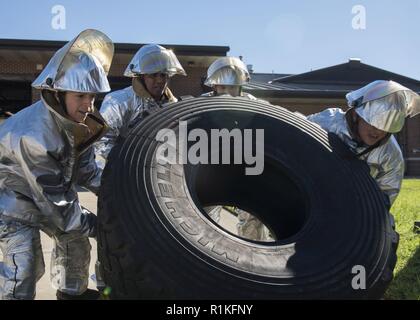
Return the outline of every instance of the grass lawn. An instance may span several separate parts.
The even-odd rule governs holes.
[[[398,259],[396,267],[394,270],[394,279],[390,285],[385,295],[385,299],[400,299],[420,300],[420,234],[414,234],[413,229],[414,221],[420,220],[420,179],[404,179],[401,191],[391,210],[395,218],[397,231],[400,235],[400,240],[397,255]]]

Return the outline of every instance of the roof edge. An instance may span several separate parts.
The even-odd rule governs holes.
[[[0,39],[0,49],[34,50],[45,49],[55,51],[65,45],[68,41],[50,40],[41,40],[19,39]],[[205,56],[209,55],[218,56],[225,56],[230,50],[230,46],[191,45],[162,44],[163,47],[174,49],[178,55],[190,55]],[[146,44],[140,43],[139,44],[133,43],[114,43],[116,53],[131,53]]]

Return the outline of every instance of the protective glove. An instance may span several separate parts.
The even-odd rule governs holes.
[[[82,206],[82,211],[83,213],[86,217],[88,222],[87,222],[89,226],[89,230],[88,237],[97,239],[96,238],[97,234],[97,216],[89,210],[86,208]]]

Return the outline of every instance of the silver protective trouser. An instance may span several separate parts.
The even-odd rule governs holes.
[[[242,210],[235,208],[238,213],[237,219],[238,221],[236,225],[237,229],[237,234],[242,237],[252,240],[261,241],[274,241],[274,239],[270,236],[268,228],[258,219],[252,215]],[[220,224],[221,220],[221,212],[224,208],[221,206],[215,206],[211,207],[208,207],[205,209],[212,220],[219,224]]]
[[[238,216],[238,220],[237,227],[238,235],[244,238],[260,241],[273,241],[274,239],[270,237],[269,231],[265,225],[258,219],[254,216],[244,211],[240,210]]]
[[[43,275],[45,271],[45,267],[40,238],[40,229],[13,221],[7,223],[0,220],[0,247],[3,257],[3,262],[0,266],[0,300],[7,300],[22,299],[29,300],[35,298],[36,288],[36,283]],[[75,295],[79,295],[85,292],[87,288],[91,246],[87,237],[75,234],[65,234],[53,237],[54,241],[54,248],[51,254],[51,281],[54,288],[68,294]]]
[[[205,209],[212,220],[219,224],[220,220],[220,213],[223,208],[222,206],[213,206],[205,208]]]

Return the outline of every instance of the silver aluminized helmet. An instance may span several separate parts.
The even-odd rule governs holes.
[[[141,47],[132,59],[130,63],[127,67],[124,73],[124,76],[131,77],[136,77],[142,74],[167,73],[170,77],[176,74],[178,74],[186,76],[186,73],[173,51],[165,48],[156,44],[149,44]]]
[[[207,86],[212,87],[215,85],[236,85],[241,86],[246,84],[250,80],[250,76],[247,68],[243,62],[239,58],[233,57],[222,57],[213,62],[208,69],[207,74],[207,78],[204,83]]]
[[[47,65],[38,77],[32,82],[32,87],[39,89],[46,89],[56,91],[68,91],[92,93],[110,92],[110,87],[107,77],[113,57],[114,50],[114,46],[110,38],[100,31],[92,29],[88,29],[83,31],[75,38],[55,53]]]
[[[413,117],[420,112],[420,96],[413,91],[393,81],[377,80],[357,90],[350,92],[346,96],[349,106],[355,108],[358,115],[371,125],[381,130],[391,133],[397,133],[403,128],[406,116]]]

